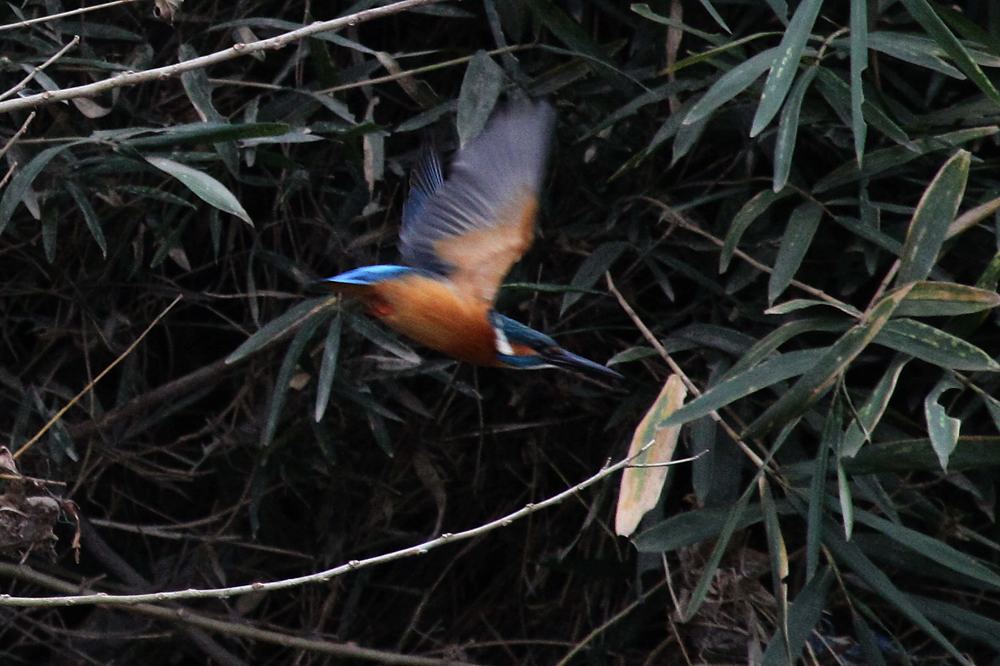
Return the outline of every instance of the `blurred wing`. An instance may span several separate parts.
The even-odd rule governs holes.
[[[442,180],[440,164],[432,154],[423,158],[411,178],[411,193],[404,207],[400,243],[403,261],[413,266],[448,276],[464,294],[492,303],[499,285],[511,266],[532,244],[540,188],[554,117],[554,110],[546,103],[521,103],[507,107],[493,116],[482,133],[459,150],[446,180]]]

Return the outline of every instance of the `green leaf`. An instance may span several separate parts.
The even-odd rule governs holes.
[[[260,443],[263,448],[270,445],[274,437],[286,398],[299,358],[303,353],[308,342],[325,318],[320,315],[307,320],[294,337],[287,350],[276,377],[267,416]]]
[[[910,224],[901,255],[901,263],[897,278],[897,285],[926,279],[935,263],[950,224],[954,219],[965,190],[971,158],[969,151],[959,150],[941,168],[924,192],[917,206]]]
[[[0,236],[5,229],[18,205],[24,199],[35,179],[57,155],[72,146],[81,142],[72,142],[47,148],[36,155],[25,165],[16,171],[14,175],[5,187],[2,198],[0,198]]]
[[[901,318],[888,323],[875,338],[875,343],[915,357],[943,368],[949,369],[975,371],[999,371],[1000,367],[987,353],[970,343],[937,328],[911,319]]]
[[[995,290],[983,289],[950,282],[922,281],[916,283],[906,298],[896,311],[895,316],[924,317],[962,315],[990,309],[1000,305],[1000,295]]]
[[[750,496],[755,484],[751,483],[732,507],[722,527],[715,543],[711,554],[705,563],[700,577],[693,590],[686,606],[683,610],[682,621],[687,622],[695,617],[712,584],[716,579],[717,570],[734,532],[738,529],[749,501]]]
[[[806,579],[812,581],[820,565],[819,557],[824,525],[823,512],[827,495],[826,488],[828,463],[831,454],[835,454],[840,448],[842,432],[841,427],[843,416],[842,402],[836,396],[826,417],[820,439],[819,447],[814,462],[810,484],[807,518],[806,549]]]
[[[764,86],[758,107],[753,120],[750,132],[751,137],[757,136],[778,113],[792,84],[798,65],[814,24],[822,6],[822,0],[803,0],[796,9],[785,31]]]
[[[865,321],[851,328],[829,347],[815,365],[802,375],[796,383],[746,428],[743,436],[752,437],[782,426],[794,419],[820,398],[845,371],[856,356],[861,353],[887,323],[893,312],[908,291],[908,287],[899,289],[884,296],[870,311]]]
[[[940,461],[929,439],[923,438],[877,443],[864,447],[855,457],[843,459],[845,469],[853,474],[865,474],[889,472],[940,471]],[[1000,436],[959,436],[956,446],[949,456],[948,466],[951,472],[1000,466]]]
[[[774,203],[794,193],[793,188],[786,188],[777,193],[771,190],[763,190],[747,201],[735,215],[724,240],[724,244],[720,256],[720,272],[726,271],[740,240],[748,227]]]
[[[580,265],[570,283],[575,290],[587,290],[594,286],[598,281],[629,245],[624,242],[607,242],[597,247]],[[564,314],[568,309],[582,297],[581,291],[574,291],[565,295],[560,310],[560,315]]]
[[[826,349],[811,349],[789,352],[765,361],[750,369],[724,379],[721,383],[706,390],[702,395],[680,408],[661,424],[660,427],[680,425],[704,416],[750,394],[789,378],[803,374],[816,365],[826,353]]]
[[[64,185],[84,217],[84,220],[94,239],[101,251],[103,257],[107,258],[107,242],[97,215],[92,205],[77,185],[72,181],[66,180]]]
[[[1000,133],[1000,126],[987,126],[954,131],[928,138],[914,140],[907,146],[896,146],[871,152],[866,155],[864,166],[860,169],[855,159],[850,160],[821,178],[813,188],[813,193],[818,194],[838,186],[850,183],[857,180],[873,178],[890,170],[898,171],[899,167],[928,153],[953,147]]]
[[[959,663],[968,664],[967,660],[940,632],[909,599],[896,587],[888,576],[868,559],[855,544],[846,542],[833,530],[826,530],[824,541],[835,557],[853,571],[881,598],[901,611],[903,615],[920,628],[949,652]]]
[[[856,516],[859,522],[884,534],[894,541],[918,554],[931,560],[959,574],[973,578],[1000,590],[1000,576],[988,566],[979,560],[958,550],[939,539],[931,537],[924,533],[890,521],[866,511],[859,511]]]
[[[911,357],[904,355],[896,355],[862,406],[857,412],[844,434],[841,445],[838,450],[841,457],[855,457],[865,442],[870,440],[870,435],[880,421],[895,390],[901,372]]]
[[[954,631],[973,640],[989,645],[995,650],[1000,650],[1000,622],[973,612],[965,608],[944,602],[940,600],[918,595],[908,595],[922,610],[929,618]]]
[[[836,579],[829,568],[824,568],[823,572],[811,578],[795,599],[788,616],[788,638],[784,641],[784,632],[779,628],[772,637],[768,644],[761,661],[762,666],[774,666],[797,663],[808,638],[821,619],[832,582]]]
[[[818,88],[835,112],[845,125],[850,125],[852,121],[852,107],[854,94],[849,85],[830,69],[820,68],[818,75]],[[864,99],[861,103],[861,110],[865,121],[869,123],[892,140],[904,146],[908,149],[912,147],[912,142],[904,130],[895,122],[878,106]],[[856,157],[851,163],[857,165]]]
[[[867,128],[862,109],[864,99],[863,82],[862,75],[868,64],[868,0],[851,0],[850,17],[850,77],[851,99],[851,122],[854,141],[855,153],[858,164],[862,166],[866,138]]]
[[[709,0],[699,0],[702,5],[710,15],[715,22],[727,33],[732,34],[732,31],[728,25]]]
[[[949,457],[954,450],[958,440],[961,424],[960,420],[947,415],[945,408],[938,401],[942,393],[948,390],[961,389],[961,385],[946,376],[926,396],[924,402],[924,409],[930,440],[940,461],[942,470],[947,471]]]
[[[332,386],[338,363],[342,326],[342,317],[338,314],[331,322],[325,338],[320,370],[317,382],[317,389],[314,413],[314,420],[320,423],[327,407]]]
[[[683,124],[688,125],[697,123],[706,118],[724,104],[738,95],[756,81],[773,63],[778,53],[778,48],[772,48],[758,54],[731,68],[722,75],[691,108],[683,119]]]
[[[853,491],[845,469],[843,464],[843,460],[839,455],[836,459],[836,468],[838,491],[838,499],[841,513],[845,539],[850,540],[853,532],[854,518]]]
[[[743,354],[739,359],[729,370],[724,373],[723,378],[727,379],[745,371],[754,366],[770,355],[786,342],[806,333],[819,332],[841,332],[849,328],[849,323],[842,318],[825,316],[807,318],[791,321],[776,328],[762,338]],[[822,354],[822,349],[816,351]]]
[[[283,336],[304,322],[331,307],[339,301],[338,297],[326,297],[308,299],[298,304],[282,315],[267,323],[245,341],[225,359],[226,364],[232,364],[237,362]]]
[[[463,146],[480,133],[487,121],[498,99],[503,86],[504,76],[503,69],[493,61],[485,51],[480,50],[476,52],[468,64],[458,97],[456,122],[460,143]]]
[[[772,188],[775,193],[782,190],[787,183],[792,163],[799,126],[800,113],[803,100],[806,92],[816,76],[819,66],[813,66],[804,71],[797,79],[789,94],[788,99],[782,108],[774,150],[774,176]]]
[[[667,553],[708,540],[716,538],[721,533],[732,513],[732,506],[704,508],[681,512],[633,536],[632,541],[638,551],[644,553]],[[743,529],[763,520],[763,515],[758,504],[744,509],[735,529]]]
[[[193,193],[207,203],[222,211],[236,216],[253,226],[252,220],[232,193],[220,182],[210,175],[175,161],[163,157],[143,157],[147,162],[178,180]]]
[[[912,64],[961,80],[966,78],[960,71],[943,60],[941,56],[942,52],[932,40],[923,37],[892,31],[876,31],[869,34],[868,45],[871,49]]]
[[[201,122],[174,126],[160,130],[153,130],[155,135],[124,139],[120,143],[137,149],[160,148],[168,146],[182,146],[206,143],[215,143],[245,139],[280,136],[291,132],[291,127],[287,124],[274,122],[233,124],[217,122]]]
[[[926,0],[901,0],[908,11],[954,62],[957,67],[984,93],[996,104],[1000,104],[1000,93],[961,43],[948,28]]]
[[[822,215],[822,207],[814,202],[806,202],[797,207],[792,213],[787,224],[768,284],[768,300],[770,305],[781,295],[791,282],[799,268],[810,245]]]

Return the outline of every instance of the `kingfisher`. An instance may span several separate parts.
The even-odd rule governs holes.
[[[433,350],[474,365],[522,369],[561,368],[621,380],[621,373],[563,349],[552,337],[494,311],[498,288],[514,262],[520,259],[533,242],[540,190],[556,113],[547,102],[524,101],[510,104],[493,114],[480,134],[458,149],[446,177],[437,153],[425,145],[410,176],[410,189],[402,210],[399,246],[403,265],[376,265],[362,267],[319,281],[333,291],[360,299],[369,314],[398,332]]]

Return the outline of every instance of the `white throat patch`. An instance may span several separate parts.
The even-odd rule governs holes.
[[[505,334],[501,328],[495,325],[493,328],[495,335],[495,347],[497,352],[502,355],[511,356],[515,354]]]

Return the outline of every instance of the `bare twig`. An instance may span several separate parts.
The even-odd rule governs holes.
[[[112,0],[112,1],[96,5],[88,6],[53,14],[6,24],[0,26],[0,32],[6,31],[17,28],[22,28],[37,24],[65,18],[81,14],[104,9],[119,5],[132,3],[138,0]]]
[[[684,371],[672,358],[660,342],[640,318],[615,285],[609,273],[605,274],[608,287],[611,292],[617,299],[622,308],[647,340],[665,361],[672,372],[680,377],[691,393],[696,396],[702,395],[700,389],[689,379]],[[766,462],[744,443],[737,431],[726,422],[717,411],[712,410],[708,415],[724,429],[727,434],[758,468],[766,467]]]
[[[413,666],[472,666],[466,663],[453,660],[402,654],[362,647],[351,644],[300,637],[276,631],[257,628],[244,622],[229,622],[202,615],[186,609],[166,608],[150,604],[137,604],[130,607],[131,611],[171,623],[183,623],[207,630],[213,634],[223,634],[315,652],[335,655],[345,658],[360,659],[388,664],[399,664]],[[0,562],[0,576],[22,580],[67,594],[72,594],[80,590],[79,586],[37,571],[27,566],[6,562]]]
[[[661,201],[647,196],[640,196],[639,198],[658,207],[670,216],[670,221],[687,230],[708,240],[719,247],[724,247],[724,241],[697,226],[673,211]],[[848,305],[818,289],[794,279],[789,284],[842,310],[849,309]],[[738,257],[760,271],[769,274],[773,272],[772,268],[755,259],[739,249],[734,249],[734,256]]]
[[[446,533],[420,544],[359,560],[354,560],[326,570],[298,577],[220,588],[192,589],[142,594],[118,594],[96,593],[49,597],[18,597],[0,594],[0,606],[45,607],[76,606],[86,604],[119,606],[174,601],[185,599],[224,598],[253,593],[268,592],[324,582],[344,574],[388,562],[424,554],[431,550],[453,542],[467,540],[509,525],[527,516],[557,504],[586,488],[608,477],[629,465],[633,459],[647,451],[652,441],[636,453],[613,464],[609,464],[583,481],[538,503],[530,503],[518,510],[473,528],[455,533]],[[674,461],[676,465],[692,460],[687,458]]]
[[[13,96],[23,89],[37,76],[38,72],[42,71],[65,54],[69,50],[75,47],[79,42],[81,38],[77,35],[43,63],[29,72],[20,82],[0,95],[0,100]]]
[[[178,295],[147,327],[135,341],[65,405],[51,417],[47,423],[13,454],[14,459],[18,458],[35,444],[56,422],[100,381],[106,375],[132,352],[146,336],[183,297]]]
[[[134,85],[155,80],[165,80],[185,72],[206,68],[212,65],[262,51],[281,49],[291,43],[316,34],[339,29],[402,12],[420,6],[436,3],[442,0],[402,0],[391,4],[362,11],[343,17],[326,21],[315,22],[307,26],[270,38],[247,43],[237,43],[227,49],[170,65],[138,72],[125,72],[94,83],[29,96],[0,103],[0,113],[30,108],[79,97],[93,96],[112,89]]]
[[[0,157],[1,159],[27,130],[28,127],[36,116],[36,112],[32,111],[27,117],[20,127],[3,146],[0,150]]]

